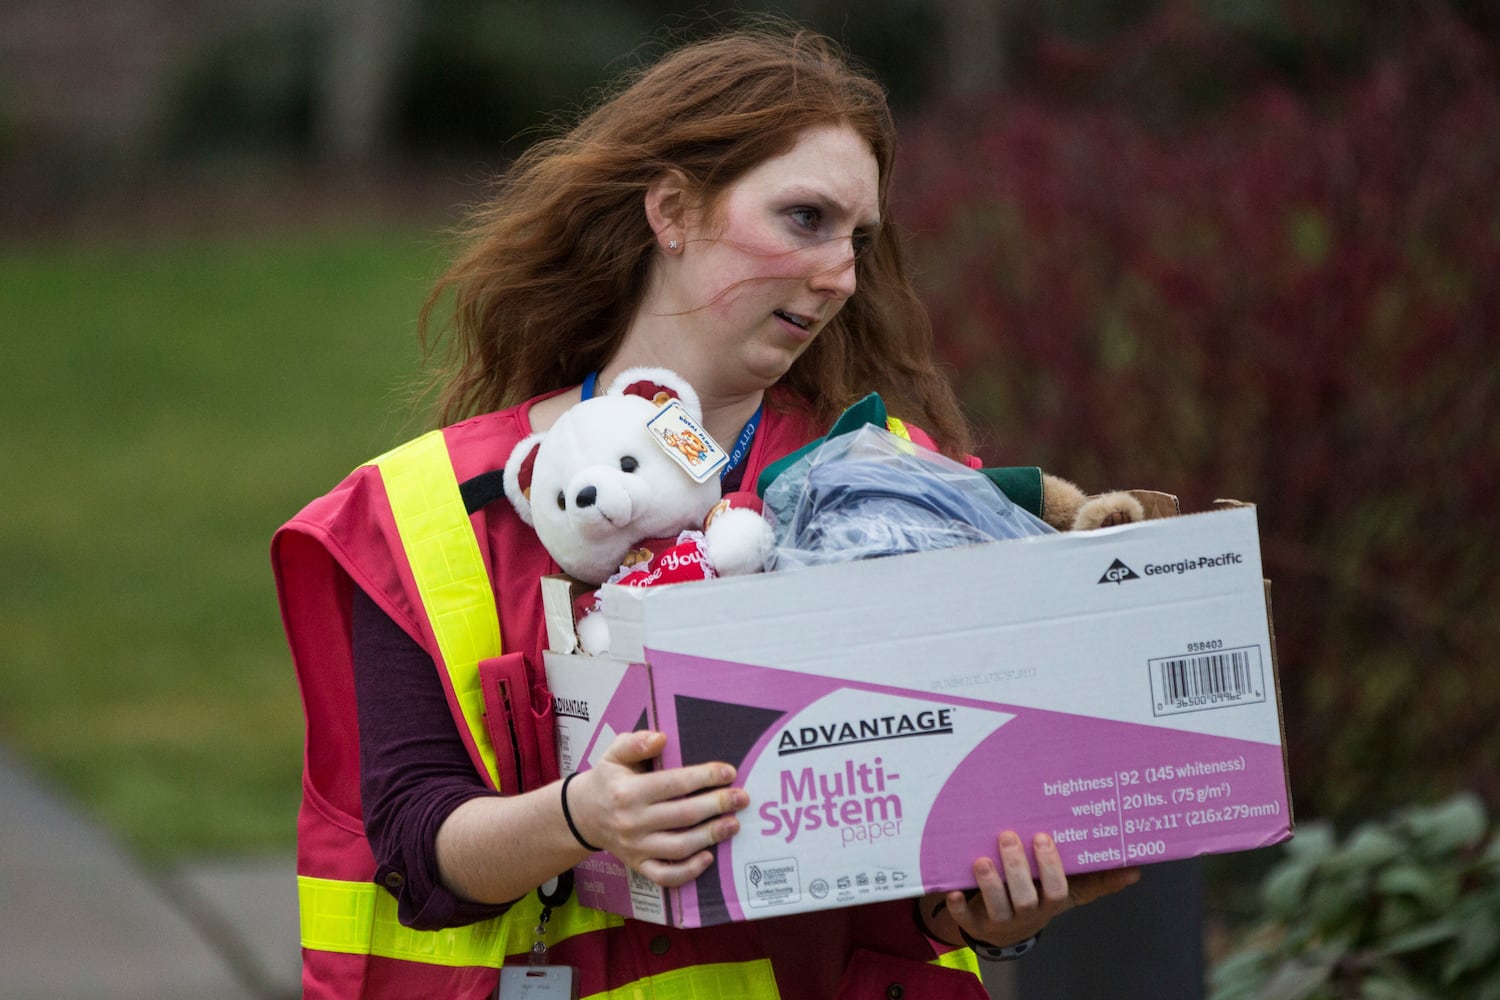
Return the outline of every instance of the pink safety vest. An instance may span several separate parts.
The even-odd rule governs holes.
[[[556,778],[550,698],[540,669],[545,633],[538,579],[558,569],[503,499],[465,516],[458,487],[501,468],[513,445],[530,432],[527,404],[434,432],[357,469],[328,494],[314,501],[278,531],[271,546],[281,608],[307,718],[302,805],[298,823],[298,872],[304,964],[303,985],[306,998],[493,996],[500,965],[528,954],[541,904],[533,893],[496,920],[438,931],[415,931],[398,924],[394,896],[374,882],[376,866],[365,836],[359,799],[358,738],[349,625],[351,588],[360,587],[434,658],[460,736],[485,783],[502,791],[536,787]],[[664,928],[588,909],[572,901],[555,910],[548,927],[549,958],[581,969],[583,997],[886,997],[894,984],[916,996],[985,998],[972,952],[931,941],[915,926],[909,901],[693,930]],[[748,460],[747,484],[766,464],[814,437],[805,420],[769,405]],[[423,564],[422,524],[439,534],[454,523],[454,503],[470,530],[447,533],[451,579],[435,580]],[[483,706],[498,677],[525,694],[508,714]],[[504,726],[503,740],[490,737],[492,726]]]

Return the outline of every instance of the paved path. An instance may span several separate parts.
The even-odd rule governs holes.
[[[0,1000],[203,1000],[286,1000],[296,996],[299,965],[295,888],[292,858],[191,863],[167,872],[147,872],[71,804],[35,779],[9,752],[0,747],[0,885],[6,890],[0,904]]]
[[[292,1000],[299,995],[300,960],[293,858],[193,862],[162,872],[147,871],[74,806],[40,782],[0,746],[0,887],[0,1000]],[[996,967],[985,976],[990,995],[998,1000],[1013,997],[1010,968]]]

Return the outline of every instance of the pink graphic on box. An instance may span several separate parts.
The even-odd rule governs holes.
[[[635,913],[630,884],[630,873],[620,861],[611,854],[601,851],[584,860],[574,867],[575,887],[580,902],[592,908],[624,915]]]
[[[738,767],[737,785],[747,788],[755,802],[751,811],[741,815],[742,834],[716,848],[715,867],[677,894],[680,915],[698,924],[769,915],[768,907],[805,909],[793,859],[779,864],[771,857],[779,851],[796,853],[808,835],[817,840],[869,829],[850,813],[878,798],[876,809],[925,815],[938,788],[899,767],[882,770],[882,747],[932,744],[932,758],[959,761],[992,730],[1012,718],[992,705],[971,702],[960,725],[953,722],[952,699],[900,688],[851,683],[837,679],[679,655],[652,653],[654,692],[661,725],[679,734],[664,756],[665,767],[720,758]],[[895,884],[882,884],[882,895],[918,877],[917,839],[912,838]],[[738,872],[734,856],[737,844],[750,853],[747,872]],[[748,901],[742,896],[758,874],[767,876]],[[853,725],[885,726],[888,731],[854,732]],[[820,745],[789,746],[787,742],[811,738]],[[851,727],[847,736],[834,737],[834,730]]]
[[[846,684],[833,679],[687,655],[647,650],[653,673],[654,704],[659,728],[678,733],[678,740],[669,743],[661,762],[665,768],[711,760],[726,760],[740,771],[735,784],[743,786],[744,777],[774,731],[776,721]],[[704,876],[674,892],[674,907],[685,926],[703,926],[743,917],[736,898],[729,842],[717,845],[715,862]],[[679,709],[692,705],[721,707],[721,712],[684,720]]]
[[[625,671],[606,705],[600,714],[589,741],[578,755],[578,771],[587,770],[618,733],[636,731],[647,717],[650,695],[649,675],[644,666],[632,663]],[[624,914],[634,913],[629,872],[621,861],[601,850],[575,867],[575,885],[580,901],[593,908]]]
[[[579,770],[585,770],[608,749],[608,744],[617,734],[634,731],[650,723],[649,710],[651,693],[649,673],[642,664],[631,664],[624,673],[601,714],[590,741],[579,756]]]
[[[674,653],[647,650],[647,659],[651,660],[658,725],[665,730],[681,732],[677,699],[682,697],[721,702],[744,708],[761,709],[764,719],[796,712],[829,692],[854,685],[838,679]],[[663,767],[673,767],[700,761],[683,758],[683,746],[680,742],[669,743],[662,759]],[[758,726],[752,744],[757,753],[764,741],[771,738],[770,726]]]
[[[1258,847],[1288,839],[1292,822],[1279,746],[950,696],[650,650],[658,727],[679,733],[682,743],[670,743],[661,763],[668,768],[710,759],[727,759],[740,770],[739,785],[770,746],[782,722],[837,691],[867,691],[928,703],[1009,713],[955,768],[934,798],[921,832],[920,875],[925,891],[972,886],[972,861],[981,855],[996,856],[995,835],[1012,828],[1028,839],[1036,832],[1052,832],[1070,873],[1188,857],[1226,849],[1252,835]],[[749,917],[735,891],[731,841],[720,845],[714,870],[676,893],[680,917],[687,927]],[[739,720],[724,722],[694,754],[686,739],[695,720],[679,720],[677,706],[697,699],[754,717],[747,725],[755,733],[732,734]],[[1012,758],[1047,762],[1044,768],[996,775],[993,761]],[[720,735],[739,750],[719,754],[713,742]]]
[[[953,772],[933,806],[923,833],[922,877],[929,889],[942,890],[972,886],[971,862],[982,855],[997,856],[993,831],[1016,830],[1028,844],[1032,835],[1046,831],[1054,837],[1069,874],[1184,858],[1222,851],[1253,837],[1253,846],[1266,846],[1290,838],[1292,821],[1280,747],[1260,743],[1031,709],[1018,711],[1016,722],[991,735]],[[993,762],[1013,757],[1046,762],[1011,775],[996,772]]]

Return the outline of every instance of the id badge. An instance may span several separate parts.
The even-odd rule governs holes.
[[[501,1000],[578,1000],[578,979],[575,969],[569,966],[549,965],[506,965],[501,968],[497,998]]]

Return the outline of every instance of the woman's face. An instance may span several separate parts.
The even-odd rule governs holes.
[[[776,382],[856,292],[855,256],[870,242],[879,223],[878,164],[869,144],[846,125],[808,129],[788,152],[759,164],[726,189],[709,212],[688,212],[684,217],[682,248],[661,261],[655,315],[673,322],[679,350],[693,346],[729,388],[759,389]]]

